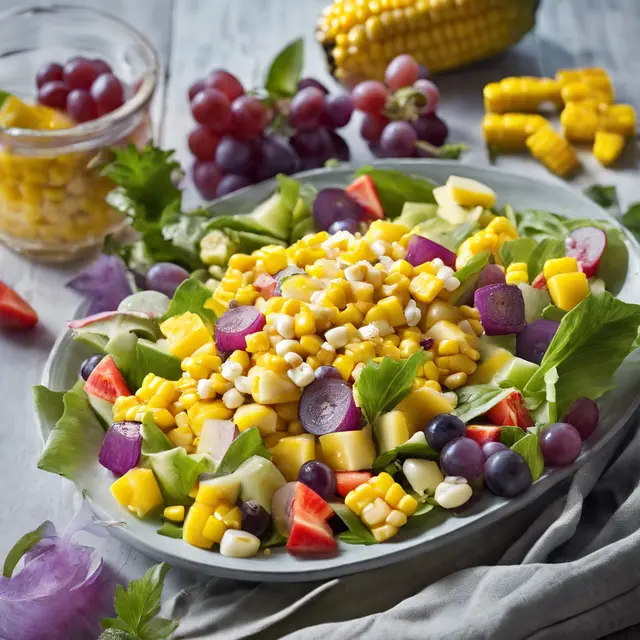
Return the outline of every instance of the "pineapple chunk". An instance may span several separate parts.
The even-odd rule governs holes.
[[[255,401],[260,404],[277,404],[291,402],[295,402],[299,400],[301,393],[300,389],[285,375],[280,375],[272,371],[265,369],[253,378],[252,385],[252,392]]]
[[[552,300],[554,304],[565,311],[570,311],[580,302],[588,296],[590,292],[588,281],[586,275],[582,272],[575,272],[573,273],[563,273],[555,275],[548,280],[547,283]]]
[[[375,431],[378,448],[380,454],[395,448],[397,446],[406,442],[410,436],[406,418],[402,411],[394,410],[380,416],[376,425]]]
[[[237,426],[239,431],[242,432],[252,427],[257,427],[260,433],[263,437],[276,431],[277,421],[278,417],[275,410],[271,407],[255,403],[239,406],[233,417],[233,421]]]
[[[338,432],[321,436],[319,442],[322,449],[323,461],[335,471],[355,471],[371,468],[376,455],[375,447],[372,439],[370,430],[359,430]]]
[[[140,518],[164,505],[162,494],[152,470],[144,468],[133,468],[111,485],[110,489],[116,500]]]
[[[215,508],[222,502],[232,504],[237,502],[240,492],[240,480],[232,474],[218,477],[207,480],[203,480],[199,482],[198,489],[196,496],[196,502]]]
[[[214,514],[214,507],[196,502],[190,507],[185,520],[183,528],[183,539],[191,545],[206,549],[213,548],[214,540],[203,535],[203,532],[208,520]]]
[[[478,341],[477,337],[463,332],[455,323],[445,320],[441,320],[433,325],[426,333],[426,337],[434,339],[436,347],[444,340],[452,340],[457,342],[460,352],[464,352],[466,348],[476,348]]]
[[[471,207],[480,206],[486,208],[490,208],[494,205],[497,198],[496,193],[491,189],[485,185],[475,180],[458,176],[450,176],[447,182],[452,197],[455,203],[462,206]]]
[[[183,359],[193,354],[193,352],[207,343],[213,340],[211,333],[204,323],[201,317],[194,313],[190,312],[172,317],[164,321],[160,326],[162,332],[169,342],[169,348],[172,353],[179,358]]]
[[[287,481],[296,481],[301,465],[309,461],[315,459],[315,437],[309,433],[302,435],[282,438],[276,445],[269,450],[272,456],[272,461],[284,476]]]
[[[281,292],[283,298],[294,299],[310,303],[312,294],[323,289],[323,284],[316,279],[311,278],[305,274],[300,274],[284,279],[280,286]]]
[[[423,387],[413,391],[398,404],[396,409],[404,413],[409,431],[412,435],[423,428],[427,422],[437,415],[443,413],[451,413],[454,407],[444,395],[429,387]]]

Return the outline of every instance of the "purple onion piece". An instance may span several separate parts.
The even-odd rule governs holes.
[[[446,266],[455,270],[456,254],[445,247],[422,236],[414,235],[410,238],[405,259],[414,267],[433,260],[436,258],[440,258]]]
[[[478,309],[481,321],[486,334],[491,336],[498,335],[517,334],[525,327],[524,299],[521,291],[517,286],[504,284],[494,284],[477,289],[474,295],[474,305]]]
[[[305,388],[299,403],[298,415],[302,426],[307,432],[317,436],[325,435],[330,433],[360,429],[360,415],[353,398],[351,386],[339,378],[322,378],[313,382]]]
[[[228,310],[218,318],[215,329],[215,338],[216,348],[220,351],[246,350],[246,336],[262,330],[266,323],[265,316],[253,307],[249,306],[239,306]]]
[[[426,338],[420,341],[420,346],[424,348],[425,350],[429,350],[433,345],[434,343],[434,339],[432,338]]]
[[[138,464],[141,454],[142,438],[140,430],[141,423],[132,421],[114,422],[107,431],[99,453],[99,461],[102,466],[117,475],[123,475]]]
[[[539,365],[543,358],[560,325],[555,321],[544,319],[539,319],[525,326],[523,330],[519,333],[516,339],[516,355],[520,358]]]

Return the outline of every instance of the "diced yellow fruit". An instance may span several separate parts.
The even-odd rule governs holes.
[[[426,338],[433,338],[436,346],[439,347],[440,343],[445,340],[451,340],[456,341],[459,347],[459,351],[462,352],[469,347],[473,348],[478,340],[462,331],[456,324],[447,320],[442,320],[435,323],[426,333]]]
[[[409,287],[409,291],[413,297],[420,302],[429,303],[433,301],[436,297],[444,288],[444,281],[428,273],[421,273],[412,279]]]
[[[119,478],[111,484],[110,489],[111,493],[119,504],[126,507],[130,504],[133,497],[133,490],[129,482],[129,478],[125,475]]]
[[[309,433],[304,435],[292,436],[282,438],[274,447],[269,450],[272,456],[272,461],[284,476],[286,480],[290,482],[296,480],[301,466],[308,461],[315,459],[315,437]]]
[[[164,502],[160,488],[154,475],[152,469],[140,468],[133,468],[118,480],[111,485],[111,490],[116,500],[140,518],[162,506]],[[129,491],[126,490],[125,480],[129,487]]]
[[[543,269],[544,279],[547,281],[557,274],[577,272],[579,271],[576,259],[572,257],[562,257],[564,258],[550,259],[544,263]]]
[[[299,401],[301,393],[300,389],[285,375],[278,374],[268,370],[264,370],[254,380],[254,386],[252,389],[253,396],[255,401],[261,404],[276,404]]]
[[[223,404],[222,400],[215,400],[213,401],[200,401],[189,408],[187,412],[191,425],[191,429],[196,436],[200,436],[205,421],[209,419],[220,420],[230,420],[233,415],[233,410],[229,409]]]
[[[204,480],[199,483],[195,498],[197,503],[211,507],[213,514],[213,509],[222,503],[235,504],[239,497],[241,486],[240,480],[230,475]]]
[[[322,449],[323,461],[336,471],[353,471],[371,468],[376,455],[375,447],[370,432],[364,429],[360,430],[338,432],[321,436],[319,442]]]
[[[270,449],[276,446],[283,438],[287,437],[288,434],[284,432],[275,432],[263,437],[264,443],[267,449]]]
[[[174,522],[182,522],[185,517],[185,506],[181,505],[166,507],[163,513],[163,517],[167,520]]]
[[[228,528],[237,530],[241,530],[242,519],[242,515],[240,510],[238,507],[234,507],[229,511],[222,517],[222,521],[226,526]]]
[[[573,273],[564,273],[553,276],[551,279],[547,280],[547,284],[551,298],[554,304],[565,311],[569,311],[588,296],[590,292],[588,281],[586,275],[582,272],[575,272]]]
[[[289,402],[280,404],[273,406],[278,416],[289,422],[297,420],[298,416],[298,402]]]
[[[410,436],[406,418],[403,412],[394,410],[381,415],[375,427],[375,431],[378,448],[380,454],[395,448],[408,440]]]
[[[470,207],[481,206],[485,208],[491,208],[495,204],[497,196],[495,192],[484,184],[472,179],[456,176],[450,176],[447,182],[454,201],[459,205]]]
[[[227,528],[225,524],[214,515],[208,516],[208,518],[202,532],[202,536],[206,539],[210,540],[214,543],[218,543],[219,544]]]
[[[356,364],[354,359],[349,356],[345,355],[340,355],[335,358],[332,364],[340,373],[342,377],[347,382]]]
[[[472,375],[468,379],[468,385],[489,384],[497,373],[513,359],[513,355],[508,351],[504,349],[499,349],[480,364]]]
[[[401,223],[382,220],[375,220],[370,225],[364,237],[365,241],[371,244],[376,241],[381,240],[390,243],[399,241],[401,237],[409,232],[409,228],[405,225]]]
[[[427,386],[424,386],[419,389],[413,391],[398,404],[397,409],[403,412],[407,420],[407,425],[411,435],[421,428],[432,418],[441,413],[451,413],[454,407],[448,399],[442,394]]]
[[[244,431],[252,427],[257,427],[263,437],[276,431],[277,416],[276,412],[272,407],[254,403],[245,404],[237,408],[232,420],[237,426],[240,432]]]
[[[191,312],[172,317],[164,321],[160,326],[161,331],[168,341],[170,351],[179,358],[183,359],[189,356],[196,350],[212,340],[212,335],[200,316]]]
[[[388,321],[392,327],[400,326],[406,323],[403,306],[397,296],[390,296],[379,301],[377,306],[383,310]]]
[[[377,542],[383,542],[389,539],[394,536],[398,533],[398,528],[390,524],[384,524],[374,528],[371,531]]]
[[[264,351],[268,351],[271,345],[270,344],[269,337],[265,331],[260,331],[246,336],[247,351],[251,353],[261,352]]]
[[[206,549],[210,549],[214,543],[213,539],[204,536],[203,531],[209,518],[213,516],[214,511],[213,507],[196,502],[188,510],[183,529],[183,539],[191,545]]]

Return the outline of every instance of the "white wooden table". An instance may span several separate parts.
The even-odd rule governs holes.
[[[165,148],[174,148],[185,167],[191,164],[184,137],[192,124],[186,98],[187,86],[196,78],[219,66],[236,73],[246,86],[259,86],[271,57],[287,42],[304,35],[306,47],[305,75],[311,75],[333,87],[313,35],[315,19],[328,0],[110,0],[64,0],[110,11],[135,25],[148,36],[160,52],[164,73],[156,98],[154,112],[158,139]],[[0,539],[0,560],[21,535],[48,519],[63,528],[79,503],[72,483],[35,468],[41,446],[32,415],[31,387],[38,383],[50,348],[79,301],[75,294],[62,286],[81,265],[58,267],[34,264],[0,246],[0,278],[15,288],[35,306],[42,320],[36,332],[18,336],[0,334]],[[506,75],[550,75],[559,67],[602,65],[612,74],[619,99],[640,108],[640,46],[640,2],[633,0],[542,0],[536,31],[504,56],[437,79],[443,97],[440,113],[450,126],[452,141],[466,142],[471,148],[462,161],[471,165],[488,163],[481,140],[482,86]],[[585,157],[586,172],[574,183],[577,189],[596,182],[616,185],[623,206],[640,198],[640,183],[633,150],[627,153],[627,169],[601,170],[588,153]],[[126,579],[140,575],[152,563],[146,557],[110,538],[101,542],[107,562]],[[553,180],[540,165],[525,157],[501,157],[497,167]],[[357,135],[357,117],[345,131],[357,164],[371,159],[368,150]],[[165,595],[199,577],[172,570]],[[0,9],[27,4],[27,0],[0,0]],[[190,189],[187,201],[197,203],[196,194]]]

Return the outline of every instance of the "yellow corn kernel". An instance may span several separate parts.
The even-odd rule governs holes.
[[[234,297],[237,303],[242,306],[249,306],[253,305],[256,300],[259,296],[258,291],[250,284],[239,288],[236,292]]]
[[[412,390],[416,390],[424,386],[425,382],[427,382],[426,378],[422,377],[415,377],[413,381]]]
[[[306,362],[310,366],[315,370],[321,366],[320,362],[316,356],[311,356],[307,357]]]
[[[182,411],[175,415],[174,417],[177,427],[183,429],[190,429],[190,421],[186,412]]]
[[[171,443],[176,447],[181,447],[185,448],[192,444],[194,438],[193,433],[189,430],[188,432],[182,431],[178,429],[174,429],[168,432],[167,436]]]
[[[399,504],[403,498],[407,495],[406,493],[399,484],[394,482],[392,486],[386,491],[384,498],[385,502],[394,508],[398,507],[399,509]]]
[[[383,499],[378,497],[373,503],[370,503],[364,507],[361,517],[362,521],[369,527],[372,528],[385,522],[386,518],[391,514],[392,510]]]
[[[543,274],[546,281],[547,281],[557,274],[579,272],[577,261],[574,257],[562,257],[564,258],[550,259],[546,261],[543,267]]]
[[[376,476],[375,476],[368,481],[369,483],[374,489],[376,493],[379,497],[384,497],[390,488],[393,486],[394,482],[393,477],[389,474],[385,472],[382,472]]]
[[[467,374],[463,372],[459,372],[448,375],[444,378],[443,383],[447,388],[452,390],[464,385],[467,381]]]
[[[420,346],[418,341],[414,340],[402,340],[399,346],[400,354],[402,359],[407,359],[412,355],[420,350]]]
[[[398,241],[406,234],[410,231],[408,227],[402,223],[383,220],[376,220],[371,223],[363,239],[371,244],[376,241],[382,240],[391,243]]]
[[[480,353],[477,349],[468,348],[463,350],[463,354],[472,360],[472,361],[477,362],[480,358]]]
[[[227,380],[219,373],[213,373],[209,378],[212,383],[212,387],[216,394],[223,395],[227,391],[233,388],[233,383]],[[183,401],[182,396],[179,400]],[[187,409],[190,407],[186,407]]]
[[[230,355],[228,359],[241,365],[244,371],[246,372],[250,365],[250,358],[249,354],[245,351],[241,350],[236,350]]]
[[[351,282],[351,293],[357,307],[362,313],[366,313],[373,305],[375,289],[374,285],[368,282]]]
[[[394,263],[389,271],[390,274],[394,274],[396,273],[412,278],[414,274],[414,268],[410,263],[403,259],[402,259],[395,262]]]
[[[361,326],[364,319],[364,314],[356,307],[355,303],[348,303],[345,309],[337,314],[337,324],[342,325],[351,324],[357,327]]]
[[[207,539],[212,541],[214,543],[220,543],[227,528],[223,522],[215,517],[215,515],[208,516],[208,518],[202,532],[202,536]]]
[[[228,261],[228,267],[231,269],[236,269],[242,272],[250,271],[255,267],[256,263],[256,257],[239,253],[231,256]]]
[[[211,506],[195,502],[188,510],[183,529],[183,539],[191,545],[206,549],[210,549],[214,543],[213,539],[204,536],[203,532],[208,520],[213,514],[214,508]]]
[[[463,372],[469,375],[475,372],[477,367],[476,363],[467,356],[463,354],[456,354],[449,357],[449,369],[453,372]]]
[[[613,165],[620,156],[624,148],[625,140],[622,134],[602,131],[598,131],[595,135],[595,139],[593,147],[593,154],[600,163],[604,166],[608,166]]]
[[[632,105],[624,104],[609,105],[600,115],[598,129],[604,131],[621,135],[627,137],[636,135],[636,112]]]
[[[359,486],[355,489],[349,492],[345,498],[345,505],[358,516],[361,516],[364,507],[373,502],[378,496],[377,492],[367,482]]]
[[[270,347],[269,335],[264,331],[260,331],[246,336],[247,351],[250,353],[262,352],[263,351],[268,351]]]
[[[400,510],[394,509],[389,515],[386,520],[386,523],[395,527],[400,528],[406,524],[408,520],[406,514]]]
[[[228,528],[237,530],[241,530],[242,518],[241,510],[237,507],[233,507],[222,517],[222,521],[224,525]]]
[[[296,337],[301,338],[304,336],[316,334],[316,325],[314,316],[310,311],[304,310],[296,315],[294,321],[294,326]]]
[[[595,135],[599,122],[599,117],[596,108],[592,108],[585,104],[580,102],[568,102],[562,112],[560,118],[561,123],[565,137],[569,140],[579,142],[590,142],[594,140]]]
[[[397,505],[397,509],[403,513],[408,517],[413,515],[417,509],[418,504],[415,498],[409,495],[405,495],[405,496],[401,498]]]
[[[256,426],[262,435],[267,435],[276,431],[277,421],[277,413],[272,407],[255,403],[241,405],[235,412],[233,416],[233,421],[241,432]]]
[[[348,381],[354,368],[356,363],[354,359],[349,356],[345,355],[338,355],[335,359],[332,364],[340,373],[342,377],[345,381]]]
[[[300,345],[307,355],[313,356],[317,355],[323,342],[322,338],[316,335],[305,335],[300,338]]]
[[[270,298],[267,302],[265,307],[264,314],[267,315],[271,313],[278,313],[282,312],[283,306],[288,300],[280,296],[275,296]]]
[[[221,400],[216,400],[212,402],[201,401],[189,409],[187,413],[191,422],[191,427],[193,432],[196,436],[200,435],[205,421],[209,419],[226,420],[230,420],[233,415],[233,410],[228,409]]]
[[[446,340],[442,340],[438,346],[438,351],[439,355],[444,356],[454,355],[459,353],[459,346],[456,340],[450,340],[444,339]]]
[[[428,380],[432,380],[437,381],[439,377],[439,373],[437,365],[433,361],[429,361],[424,363],[423,367],[425,376]]]
[[[185,508],[182,504],[177,506],[166,507],[163,513],[163,518],[172,522],[183,522],[185,517]]]
[[[346,348],[351,352],[351,356],[355,363],[366,363],[376,357],[374,344],[370,341],[364,341],[364,342],[347,345]]]
[[[377,306],[383,310],[388,321],[391,326],[394,327],[402,325],[406,323],[404,313],[404,309],[397,296],[392,296],[390,297],[384,298],[377,303]]]
[[[412,279],[409,287],[409,291],[413,297],[419,302],[428,303],[432,302],[436,297],[444,288],[444,281],[428,273],[421,273]]]
[[[528,284],[528,274],[524,271],[513,271],[506,274],[505,277],[506,284],[513,285],[517,285],[521,283]]]
[[[190,312],[171,317],[160,324],[160,328],[163,334],[168,341],[170,351],[179,358],[183,359],[189,356],[196,350],[205,344],[212,341],[212,337],[211,333],[204,323],[201,317],[194,313]]]
[[[586,275],[582,272],[575,272],[571,273],[562,273],[555,275],[547,280],[547,284],[551,298],[554,304],[565,311],[570,311],[580,302],[588,296],[590,291]]]
[[[390,524],[386,523],[376,527],[370,530],[377,542],[383,542],[390,539],[398,533],[398,528]]]
[[[559,134],[554,131],[549,125],[541,128],[530,136],[526,141],[527,147],[532,155],[551,171],[560,176],[565,177],[575,172],[579,167],[579,163],[575,149]]]
[[[282,312],[293,317],[301,311],[302,305],[300,301],[296,299],[289,299],[282,305]]]
[[[263,366],[273,372],[281,374],[288,372],[289,366],[284,357],[273,354],[266,354],[263,360]],[[301,349],[295,349],[294,352],[302,356]]]
[[[137,396],[119,396],[116,400],[113,407],[113,413],[114,421],[118,422],[125,420],[125,415],[128,410],[136,408],[140,406],[140,403],[136,397]]]
[[[136,515],[141,518],[160,507],[164,502],[160,488],[152,470],[137,467],[132,469],[111,485],[110,489],[117,501]]]
[[[380,356],[385,357],[389,357],[395,360],[399,360],[402,359],[401,353],[399,348],[391,343],[384,341],[382,345],[377,345],[376,350]]]
[[[363,324],[370,324],[377,321],[388,320],[387,316],[383,308],[377,305],[373,307],[366,313]]]
[[[438,380],[432,380],[430,379],[425,381],[423,385],[424,387],[428,387],[440,393],[442,392],[442,388],[440,384],[436,381]]]
[[[334,360],[336,356],[336,351],[330,351],[325,349],[321,349],[316,356],[317,359],[321,365],[331,365]]]
[[[263,267],[269,275],[273,275],[288,266],[288,261],[285,248],[271,245],[267,247],[263,247],[261,258]]]

